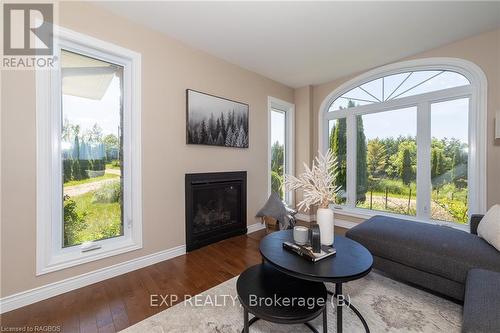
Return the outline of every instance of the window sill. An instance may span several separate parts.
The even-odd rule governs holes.
[[[137,250],[142,248],[142,242],[135,242],[131,239],[126,239],[118,240],[114,239],[112,240],[106,240],[98,243],[101,247],[99,249],[87,252],[82,252],[79,246],[69,251],[61,251],[60,253],[51,255],[46,261],[46,265],[39,265],[42,267],[37,267],[37,276],[64,269],[90,262],[121,254],[128,252]]]
[[[386,216],[391,217],[409,220],[412,221],[437,225],[449,227],[468,232],[470,232],[470,228],[469,224],[461,224],[450,222],[441,221],[429,219],[429,220],[417,218],[417,217],[395,214],[390,213],[381,211],[373,211],[365,209],[344,207],[334,206],[336,205],[330,205],[330,207],[334,212],[334,213],[351,217],[363,219],[368,219],[376,215]]]

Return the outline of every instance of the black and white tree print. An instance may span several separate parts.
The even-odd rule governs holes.
[[[191,90],[187,90],[187,110],[188,114],[187,131],[187,144],[193,144],[212,145],[243,148],[248,148],[249,144],[248,105],[209,95]]]

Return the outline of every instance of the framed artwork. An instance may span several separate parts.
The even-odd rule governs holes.
[[[189,89],[186,89],[186,110],[187,114],[186,135],[187,144],[211,145],[228,147],[245,148],[249,148],[249,105],[244,103],[238,102]]]

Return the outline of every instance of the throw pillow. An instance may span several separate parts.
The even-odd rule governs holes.
[[[286,218],[287,211],[283,202],[280,197],[276,192],[272,192],[265,205],[259,211],[256,215],[256,217],[260,217],[267,216],[272,217],[280,222],[281,229],[285,229],[285,225],[287,221],[285,221],[285,216]]]
[[[481,220],[478,227],[478,236],[482,238],[491,245],[500,251],[500,205],[497,204],[493,206],[488,210],[486,214]]]

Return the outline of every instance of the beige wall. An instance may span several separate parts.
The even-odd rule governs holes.
[[[312,86],[305,86],[307,87],[298,88],[294,90],[295,113],[295,173],[300,175],[304,170],[304,161],[308,166],[310,163],[312,154],[311,147],[311,143],[313,130],[312,107]],[[295,201],[297,204],[302,198],[302,193],[300,190],[296,192]]]
[[[466,59],[476,64],[483,70],[487,77],[488,83],[488,102],[487,125],[487,207],[500,202],[500,182],[498,179],[498,174],[500,170],[500,142],[494,140],[494,122],[495,112],[500,109],[500,29],[482,34],[431,50],[402,60],[414,59],[432,57],[452,57]],[[316,153],[318,145],[318,119],[319,109],[321,104],[328,94],[345,82],[362,73],[357,74],[313,87],[313,130],[312,151]]]
[[[2,146],[1,297],[138,257],[184,244],[184,174],[190,172],[201,172],[243,170],[248,170],[248,224],[256,223],[254,216],[267,197],[267,96],[273,96],[293,103],[293,89],[186,46],[179,42],[113,15],[94,5],[78,3],[62,3],[60,7],[60,25],[136,51],[142,54],[142,96],[143,198],[143,249],[37,277],[35,275],[35,230],[36,226],[35,165],[36,161],[35,114],[35,89],[33,72],[7,71],[2,73],[2,126],[1,130]],[[191,88],[250,104],[250,149],[237,149],[203,146],[186,146],[185,141],[185,88]]]
[[[302,162],[309,163],[317,150],[319,106],[328,93],[353,76],[319,85],[293,89],[196,50],[163,35],[108,13],[100,7],[81,3],[63,3],[60,7],[60,25],[126,47],[142,54],[143,197],[143,225],[144,249],[41,276],[35,277],[35,255],[36,203],[35,188],[36,180],[35,89],[33,72],[8,71],[2,72],[1,87],[1,208],[1,233],[0,240],[1,280],[0,297],[5,296],[176,246],[184,243],[184,173],[191,172],[248,170],[248,224],[255,224],[254,214],[267,198],[267,135],[261,135],[267,132],[267,96],[273,96],[296,104],[296,150],[295,159],[297,172],[303,171]],[[191,88],[248,103],[250,107],[250,149],[243,149],[191,146],[185,144],[185,88]],[[496,110],[500,110],[500,31],[487,33],[426,52],[411,58],[446,56],[468,59],[481,67],[488,77],[488,205],[500,202],[500,183],[494,174],[500,170],[500,142],[493,141],[493,118]]]

